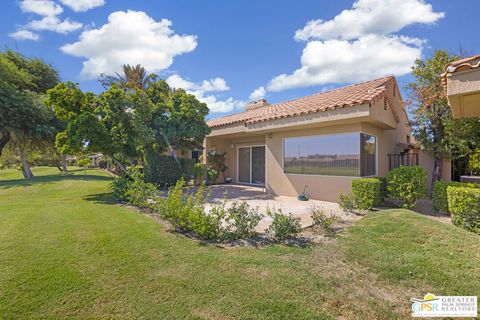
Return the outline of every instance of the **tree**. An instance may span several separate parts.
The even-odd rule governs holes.
[[[446,64],[459,58],[456,56],[450,55],[445,51],[436,50],[432,57],[424,60],[416,60],[412,70],[415,81],[406,85],[410,92],[410,98],[408,102],[412,116],[412,127],[414,135],[425,149],[433,152],[434,160],[432,187],[434,182],[440,180],[442,168],[442,161],[451,157],[452,153],[449,147],[453,142],[445,137],[450,136],[449,131],[452,132],[458,123],[453,120],[444,89],[442,86],[440,76]]]
[[[67,124],[65,129],[57,134],[56,143],[62,153],[73,154],[95,152],[99,152],[111,157],[121,170],[125,172],[124,158],[136,155],[135,132],[133,125],[133,111],[136,107],[131,94],[124,91],[115,86],[97,96],[90,92],[85,93],[81,91],[77,84],[65,82],[48,91],[48,97],[47,104],[53,107],[56,116]]]
[[[200,148],[209,129],[205,121],[208,110],[206,104],[200,102],[192,95],[188,94],[183,90],[172,90],[165,81],[151,75],[144,89],[133,87],[126,88],[113,83],[102,93],[97,95],[82,92],[76,84],[70,82],[62,83],[49,91],[48,104],[53,107],[58,118],[68,123],[65,129],[57,135],[57,145],[62,152],[73,153],[100,152],[112,158],[121,171],[125,171],[125,164],[129,160],[141,157],[145,160],[147,169],[149,164],[158,163],[151,157],[157,157],[165,152],[168,148],[185,150],[190,149]]]
[[[114,86],[114,85],[123,89],[135,89],[144,90],[147,88],[149,80],[155,75],[148,75],[146,70],[140,65],[132,66],[128,64],[123,64],[122,69],[124,74],[115,73],[115,75],[109,75],[101,74],[100,81],[104,87],[110,87]]]
[[[25,178],[33,177],[27,158],[27,152],[33,148],[38,149],[51,145],[54,137],[57,123],[54,118],[52,110],[46,107],[43,101],[46,91],[58,83],[58,72],[50,65],[41,60],[29,58],[8,49],[0,54],[0,155],[9,142],[19,152],[22,164],[22,171]]]

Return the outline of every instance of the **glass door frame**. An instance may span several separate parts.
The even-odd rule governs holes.
[[[266,184],[266,145],[264,144],[256,144],[252,145],[239,145],[236,150],[237,152],[236,158],[237,179],[237,183],[240,184],[248,185],[261,186],[265,186]],[[252,163],[253,152],[252,148],[254,148],[255,147],[264,147],[265,156],[264,159],[264,164],[265,180],[263,184],[260,184],[252,183],[253,166]],[[240,165],[239,160],[240,154],[239,149],[241,149],[242,148],[249,148],[250,150],[250,161],[249,165],[250,169],[250,177],[249,182],[241,182],[240,179]]]

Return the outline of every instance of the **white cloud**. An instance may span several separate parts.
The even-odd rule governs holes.
[[[292,88],[335,83],[348,83],[366,80],[389,74],[400,76],[410,72],[415,59],[421,58],[423,46],[427,40],[395,34],[405,27],[414,24],[433,24],[445,15],[441,12],[435,12],[431,5],[422,0],[358,0],[353,3],[352,8],[341,12],[331,20],[315,20],[308,22],[304,28],[296,31],[294,40],[307,42],[301,57],[301,66],[289,74],[282,74],[273,78],[266,87],[267,91],[279,91]]]
[[[64,11],[61,6],[50,0],[23,0],[20,5],[22,11],[28,13],[34,13],[43,16],[55,16],[60,14]]]
[[[102,6],[105,4],[105,0],[60,0],[61,3],[68,7],[77,12],[84,12],[94,8]]]
[[[264,87],[262,86],[256,89],[250,94],[249,98],[251,101],[255,101],[264,98],[266,94],[266,91]]]
[[[171,87],[184,89],[189,93],[195,95],[198,100],[207,104],[211,112],[216,113],[220,113],[229,112],[243,107],[246,103],[240,100],[236,100],[231,97],[225,100],[220,99],[211,92],[219,92],[229,90],[225,80],[221,78],[217,78],[209,80],[205,80],[199,83],[195,83],[184,79],[179,75],[175,74],[167,78],[166,81]]]
[[[344,40],[310,41],[303,51],[301,62],[302,66],[291,74],[283,74],[272,79],[268,86],[269,91],[279,91],[292,88],[335,83],[361,81],[370,79],[388,74],[403,75],[411,71],[410,67],[414,60],[421,57],[421,47],[411,46],[399,37],[387,36],[368,35],[352,42]]]
[[[40,38],[41,37],[37,34],[28,30],[19,30],[15,32],[9,34],[9,36],[17,40],[27,40],[38,41]]]
[[[230,90],[226,83],[226,81],[222,78],[217,78],[209,80],[204,80],[200,83],[196,83],[183,79],[179,74],[174,74],[166,79],[168,84],[172,87],[176,88],[180,88],[191,91],[217,92],[221,91],[225,91]]]
[[[33,30],[45,30],[59,33],[63,34],[67,34],[82,28],[83,24],[75,21],[73,21],[68,18],[63,21],[56,16],[46,16],[39,20],[34,20],[29,22],[26,27]]]
[[[60,49],[65,53],[75,56],[87,58],[83,64],[82,75],[89,78],[96,78],[102,73],[110,73],[119,72],[122,64],[129,64],[133,65],[140,64],[150,72],[156,72],[167,69],[173,62],[174,56],[193,51],[197,46],[196,36],[175,34],[171,27],[171,21],[164,19],[157,22],[150,17],[144,12],[130,10],[126,12],[120,11],[109,14],[108,22],[99,28],[83,31],[77,42],[65,45]]]
[[[304,28],[296,32],[295,37],[296,41],[306,41],[314,39],[341,39],[348,40],[355,39],[368,34],[385,35],[396,32],[409,25],[417,23],[426,24],[432,24],[445,15],[441,12],[434,12],[432,6],[423,0],[357,0],[350,10],[345,10],[331,20],[326,21],[322,20],[313,20],[307,23]]]
[[[22,32],[19,36],[24,36],[26,40],[38,40],[38,35],[30,31],[27,31],[27,29],[40,31],[43,30],[51,31],[59,33],[66,34],[82,28],[83,24],[79,22],[68,19],[63,20],[58,17],[63,12],[63,8],[52,0],[24,0],[20,2],[21,11],[28,13],[33,13],[42,16],[42,18],[28,22],[23,28]]]

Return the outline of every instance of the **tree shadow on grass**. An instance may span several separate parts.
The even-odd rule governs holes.
[[[112,177],[107,176],[103,176],[91,174],[81,175],[76,175],[69,173],[65,173],[61,174],[56,174],[39,176],[35,176],[31,179],[20,179],[4,180],[0,180],[0,189],[6,189],[16,187],[26,187],[34,185],[49,184],[61,181],[71,180],[80,181],[109,181],[113,180]]]
[[[101,193],[88,195],[84,197],[83,196],[83,200],[90,201],[96,203],[112,205],[122,204],[118,200],[114,198],[113,194],[110,192],[104,192],[106,193]]]

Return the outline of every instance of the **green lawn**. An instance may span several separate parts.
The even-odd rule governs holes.
[[[57,169],[40,168],[33,171],[39,176],[30,181],[18,180],[21,176],[13,170],[0,171],[0,318],[13,319],[52,318],[183,319],[327,319],[341,316],[347,319],[409,318],[411,297],[422,297],[427,291],[439,295],[480,295],[480,237],[450,225],[445,225],[405,210],[387,210],[369,215],[335,240],[303,248],[274,245],[261,248],[223,248],[198,242],[167,231],[151,218],[126,207],[114,204],[105,197],[111,178],[102,171],[88,170],[86,177],[81,170],[67,176],[60,175]]]

